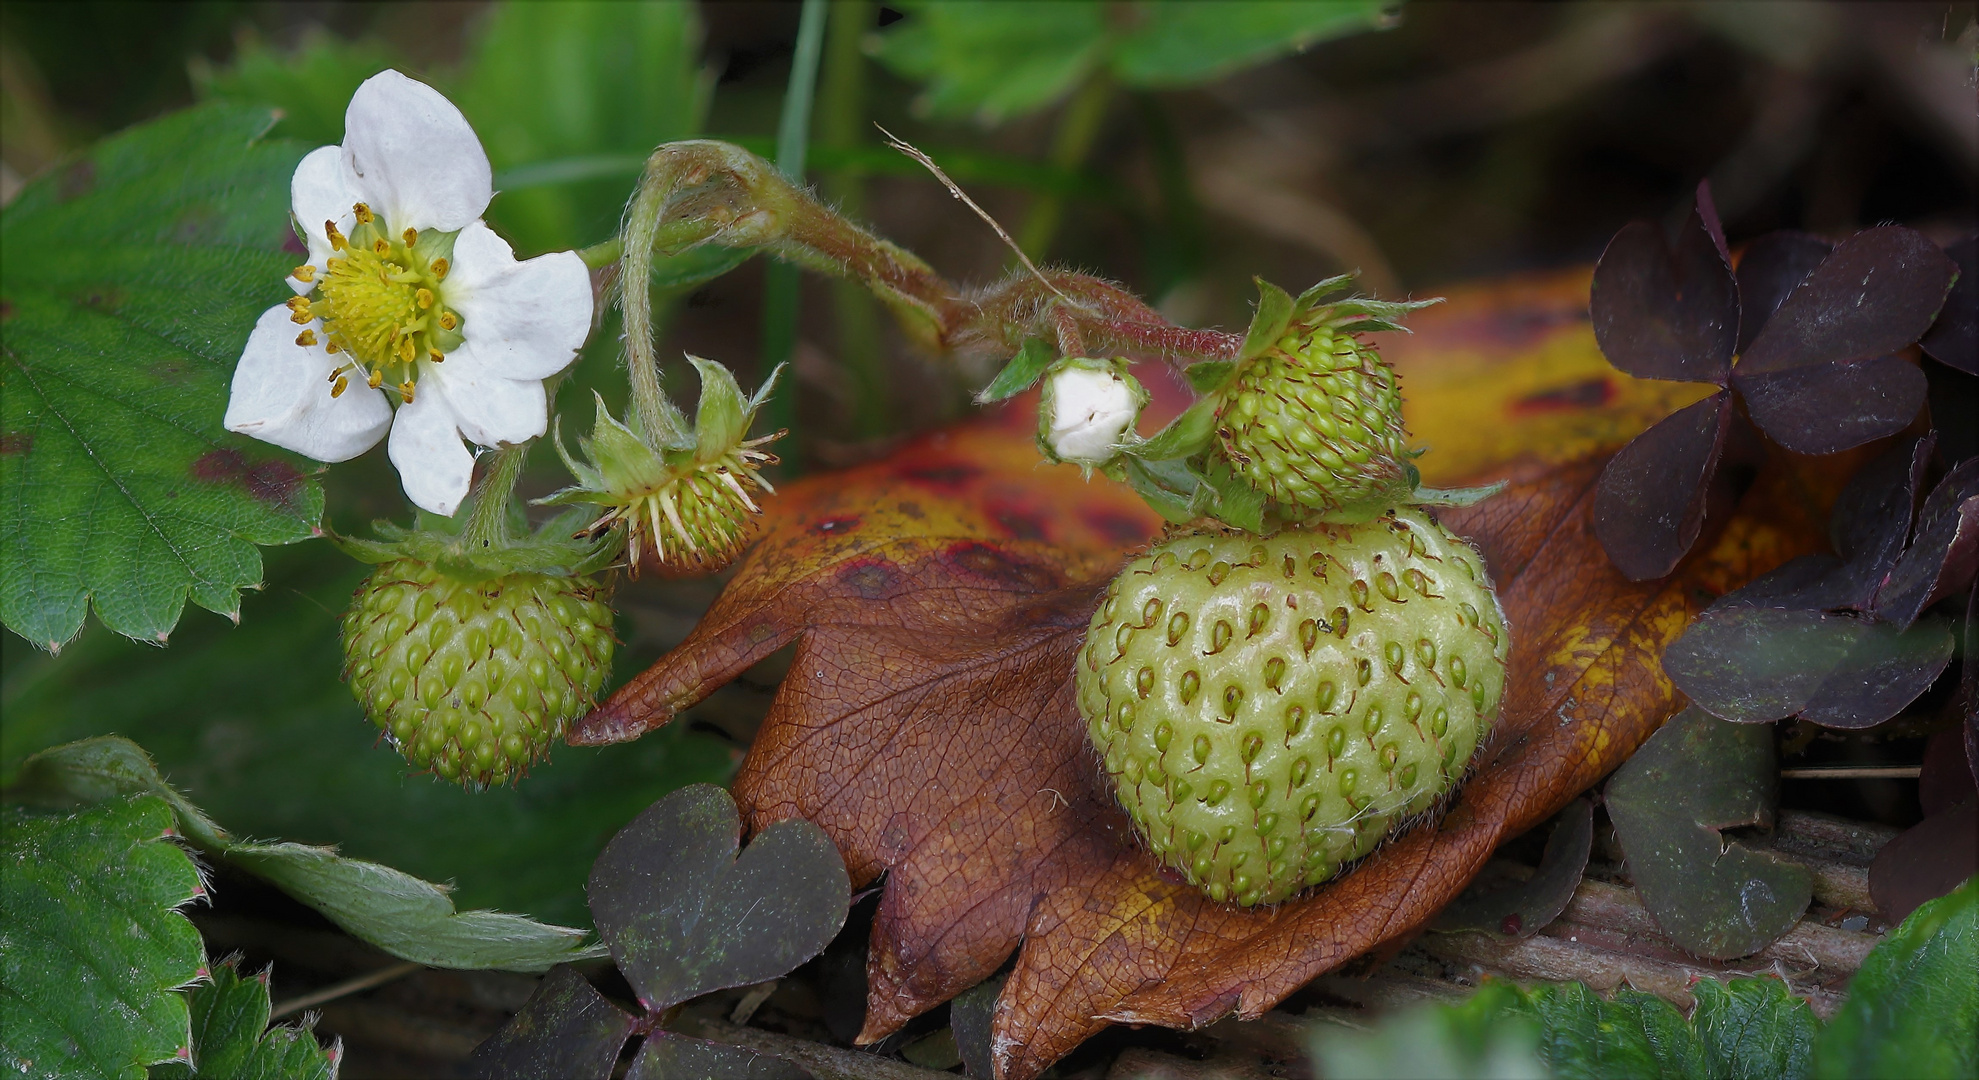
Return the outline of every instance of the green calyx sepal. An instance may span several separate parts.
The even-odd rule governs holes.
[[[662,565],[715,570],[738,554],[747,537],[749,517],[761,511],[750,494],[752,487],[774,492],[759,470],[777,459],[758,448],[781,436],[781,432],[749,440],[747,433],[783,370],[779,366],[754,396],[746,396],[731,373],[718,363],[689,355],[701,379],[701,394],[692,428],[669,406],[644,423],[636,413],[630,426],[613,417],[601,398],[597,398],[593,433],[578,438],[580,457],[572,455],[563,443],[559,423],[553,434],[554,445],[577,483],[536,501],[540,504],[596,506],[606,508],[580,529],[593,537],[622,529],[635,571],[643,551],[651,551]]]
[[[420,511],[411,530],[391,521],[373,521],[374,540],[327,532],[328,539],[346,554],[359,561],[376,565],[403,559],[415,559],[456,580],[469,583],[488,581],[519,572],[561,577],[590,575],[613,563],[616,546],[598,538],[576,536],[589,516],[581,511],[565,512],[530,531],[519,506],[506,507],[499,536],[476,535],[467,525],[474,518],[472,502],[468,511],[449,518]],[[476,492],[475,501],[485,497],[484,493]]]

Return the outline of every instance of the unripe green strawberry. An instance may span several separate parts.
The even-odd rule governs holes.
[[[1161,542],[1118,574],[1093,618],[1074,674],[1079,707],[1117,794],[1152,853],[1219,901],[1272,904],[1331,877],[1379,844],[1398,823],[1429,808],[1459,781],[1496,714],[1504,685],[1508,639],[1502,615],[1477,553],[1419,510],[1402,507],[1367,523],[1284,530],[1267,539],[1240,533],[1186,533]]]
[[[1396,375],[1372,345],[1358,339],[1351,323],[1341,327],[1330,318],[1332,309],[1324,307],[1292,324],[1275,345],[1248,362],[1224,393],[1217,431],[1224,453],[1235,471],[1256,488],[1277,501],[1323,511],[1375,499],[1399,499],[1407,494],[1406,442]]]
[[[591,577],[516,572],[477,581],[460,580],[414,557],[384,562],[358,589],[342,623],[346,678],[364,711],[411,764],[471,787],[513,781],[544,756],[569,722],[591,708],[610,668],[614,645],[611,609],[603,602],[604,588]]]

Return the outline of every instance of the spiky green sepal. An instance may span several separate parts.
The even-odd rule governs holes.
[[[578,439],[582,459],[570,454],[556,431],[554,443],[577,483],[536,502],[546,504],[575,504],[603,507],[580,531],[587,536],[621,535],[628,550],[628,564],[635,574],[646,551],[665,569],[709,572],[730,563],[747,543],[751,518],[760,512],[751,490],[774,491],[759,470],[777,459],[760,448],[783,434],[746,439],[749,428],[774,386],[780,367],[753,397],[745,397],[733,376],[720,364],[689,355],[701,378],[701,396],[692,431],[664,415],[658,432],[617,421],[598,397],[593,432]]]

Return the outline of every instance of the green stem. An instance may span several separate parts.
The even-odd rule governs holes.
[[[814,96],[829,0],[804,0],[795,54],[780,121],[776,167],[793,184],[802,184]],[[765,268],[761,371],[770,372],[789,361],[794,353],[800,294],[799,267],[777,259]],[[763,410],[769,427],[787,432],[779,449],[784,459],[793,463],[801,458],[796,422],[796,378],[792,378],[776,389]]]
[[[1083,166],[1100,131],[1112,98],[1113,83],[1103,68],[1090,76],[1062,112],[1054,138],[1050,162],[1059,169],[1073,171]],[[1062,224],[1065,200],[1057,193],[1045,193],[1035,201],[1017,237],[1020,248],[1033,260],[1043,259]]]
[[[596,271],[620,260],[623,248],[623,240],[619,235],[615,235],[607,239],[577,252],[589,270]]]
[[[508,515],[515,488],[522,474],[532,441],[519,444],[503,444],[493,453],[493,460],[484,474],[462,534],[463,542],[470,550],[505,546],[510,539]]]
[[[865,133],[867,62],[863,49],[864,38],[873,28],[877,12],[873,0],[834,0],[829,26],[818,107],[817,149],[848,153],[861,145]],[[853,428],[858,437],[878,437],[891,427],[891,405],[878,321],[879,313],[871,296],[858,282],[836,277],[831,281],[839,363],[850,375],[855,389]],[[843,216],[856,219],[863,216],[864,181],[858,170],[842,167],[826,173],[822,185]]]

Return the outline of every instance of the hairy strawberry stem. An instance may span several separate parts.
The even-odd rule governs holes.
[[[1242,347],[1241,335],[1176,327],[1124,288],[1090,276],[1056,269],[1015,276],[981,290],[963,290],[906,250],[877,237],[828,208],[762,158],[731,144],[706,139],[662,145],[650,158],[624,228],[623,281],[648,281],[656,257],[675,255],[702,244],[763,249],[787,261],[832,276],[860,281],[892,311],[910,337],[935,350],[983,349],[1009,356],[1031,337],[1047,337],[1068,357],[1103,352],[1168,362],[1178,367],[1202,359],[1232,359]],[[659,389],[650,295],[636,284],[623,295],[635,419],[651,433],[683,430],[684,420]]]
[[[471,550],[506,547],[512,538],[508,523],[509,512],[516,486],[522,474],[531,443],[503,444],[490,455],[491,461],[474,496],[474,503],[462,533],[465,545]]]

